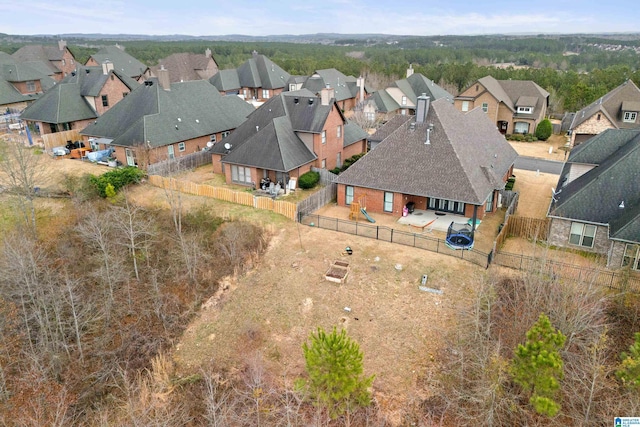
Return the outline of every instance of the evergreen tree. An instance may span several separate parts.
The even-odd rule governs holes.
[[[616,375],[623,383],[628,388],[640,391],[640,331],[635,334],[635,342],[629,348],[629,353],[623,352],[621,356],[622,361],[617,370]]]
[[[552,124],[549,119],[545,118],[540,122],[536,128],[535,133],[536,138],[540,140],[545,141],[550,137],[553,132],[553,128]]]
[[[560,405],[556,400],[556,393],[560,386],[559,382],[563,377],[563,361],[559,352],[564,345],[566,338],[562,333],[553,327],[548,317],[544,314],[540,314],[539,319],[526,334],[527,339],[524,345],[518,344],[511,367],[514,382],[520,385],[526,392],[530,393],[530,403],[538,413],[550,416],[555,416],[560,409]]]
[[[304,384],[316,405],[326,407],[332,419],[345,413],[349,414],[353,408],[369,406],[371,397],[369,389],[374,379],[373,375],[369,377],[363,377],[363,354],[360,350],[359,345],[348,337],[344,328],[339,334],[334,326],[332,333],[327,334],[321,327],[309,336],[310,343],[304,342],[303,349],[309,379]]]

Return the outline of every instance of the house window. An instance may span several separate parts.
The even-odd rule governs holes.
[[[65,59],[62,59],[62,64],[63,66],[67,64],[66,63]]]
[[[216,141],[216,135],[214,134],[210,136],[210,142],[215,143]]]
[[[124,92],[123,94],[122,92],[122,96],[123,98],[126,97],[129,93],[128,92]]]
[[[236,165],[231,165],[232,181],[234,182],[244,184],[252,184],[251,176],[251,172],[250,168]]]
[[[602,114],[598,113],[596,118],[598,122],[599,121],[601,120],[601,115]]]
[[[321,167],[322,169],[326,169],[326,158],[324,159],[322,159],[321,163]]]
[[[483,112],[488,113],[488,103],[482,103],[482,108]]]
[[[533,112],[533,108],[531,107],[517,107],[517,113],[531,114]]]
[[[336,166],[338,167],[342,166],[341,159],[341,152],[339,152],[337,153],[336,162]]]
[[[476,85],[475,88],[476,92],[480,91],[479,90],[479,85]]]
[[[323,130],[321,134],[321,140],[322,144],[326,144],[327,140],[326,139],[326,131]]]
[[[454,201],[442,199],[433,198],[429,198],[428,205],[428,209],[455,213],[458,214],[464,214],[465,208],[465,203],[461,202]]]
[[[640,245],[626,244],[622,262],[622,267],[630,266],[630,268],[636,270],[640,270]]]
[[[485,208],[485,212],[492,212],[493,208],[493,191],[488,197],[486,200]]]
[[[402,104],[403,106],[407,105],[407,98],[406,96],[402,96]]]
[[[347,205],[351,205],[353,201],[354,195],[354,187],[352,186],[346,186],[345,189],[345,204]]]
[[[393,210],[393,193],[391,192],[385,192],[384,195],[384,206],[383,210],[386,212],[392,212]]]
[[[168,158],[170,159],[174,159],[175,155],[174,154],[174,147],[173,145],[169,145],[168,148]]]
[[[230,135],[230,131],[225,131],[221,133],[221,135],[222,139],[223,139],[229,136]],[[215,135],[214,136],[215,138]]]
[[[35,92],[36,90],[36,86],[35,81],[27,81],[26,84],[26,88],[28,92]]]
[[[514,133],[516,133],[525,134],[529,132],[529,124],[526,122],[515,122],[514,125]]]
[[[401,110],[401,115],[406,115],[406,110],[404,109]]]
[[[341,138],[342,134],[342,126],[340,125],[338,126],[337,127],[337,138]]]
[[[572,222],[571,227],[569,240],[569,244],[585,247],[593,247],[595,236],[597,226],[574,222]]]
[[[366,119],[369,121],[374,121],[375,119],[375,112],[367,112],[366,115]]]
[[[108,97],[107,95],[103,95],[101,96],[102,106],[104,107],[108,107],[109,105],[108,101]]]
[[[185,142],[180,142],[178,145],[179,151],[181,152],[185,151],[186,147],[186,146]]]
[[[626,122],[634,123],[636,120],[637,116],[637,112],[624,112],[624,116],[623,121]]]
[[[297,90],[296,84],[289,84],[289,91],[293,91]]]
[[[462,101],[462,105],[461,110],[463,112],[465,112],[469,111],[470,102],[468,101]]]
[[[262,98],[264,99],[268,99],[269,97],[269,90],[267,89],[262,89]]]

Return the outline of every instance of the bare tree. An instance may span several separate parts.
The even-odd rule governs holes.
[[[14,142],[0,141],[0,187],[4,187],[16,197],[18,210],[29,233],[35,236],[36,232],[36,212],[34,202],[39,186],[46,182],[48,171],[43,161],[43,155],[34,154],[33,149],[28,148],[21,142]]]

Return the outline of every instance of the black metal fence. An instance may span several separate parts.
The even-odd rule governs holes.
[[[454,250],[447,246],[445,240],[430,236],[419,234],[411,233],[383,226],[379,226],[311,214],[299,214],[299,222],[306,225],[374,239],[418,248],[466,260],[472,263],[487,268],[490,261],[489,254],[474,249],[468,250]]]

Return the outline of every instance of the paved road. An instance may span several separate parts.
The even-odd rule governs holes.
[[[538,170],[543,173],[548,173],[553,174],[560,175],[564,163],[560,161],[542,159],[530,157],[523,156],[519,156],[516,160],[514,166],[515,169],[518,169],[534,171]]]

